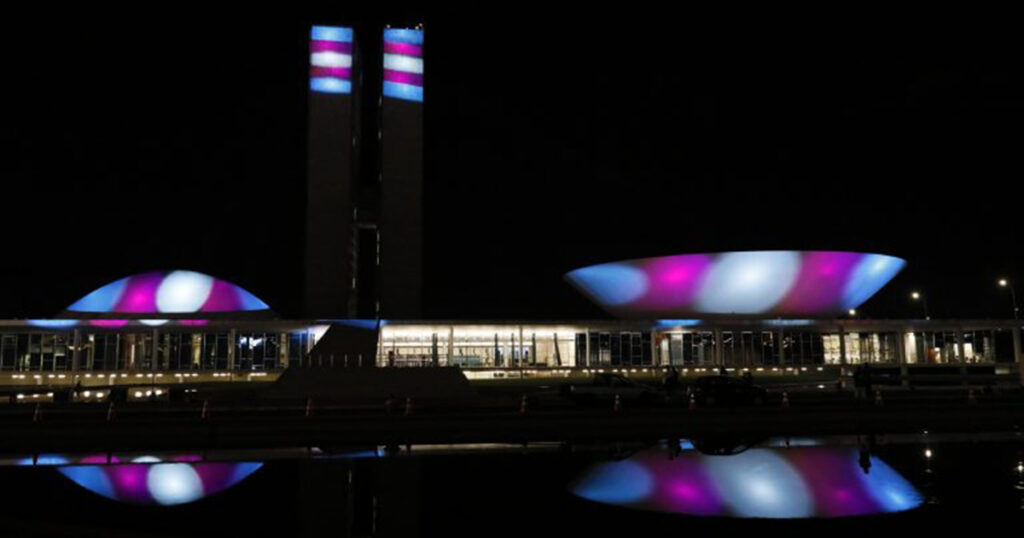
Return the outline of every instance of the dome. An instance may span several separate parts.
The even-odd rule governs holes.
[[[198,272],[183,270],[149,272],[123,278],[107,284],[82,297],[67,308],[65,316],[93,315],[97,317],[122,316],[128,318],[137,318],[158,315],[162,317],[174,317],[182,315],[238,313],[242,312],[272,314],[267,304],[246,290],[232,283]]]
[[[585,295],[615,316],[627,318],[641,318],[723,316],[821,317],[838,315],[865,302],[894,277],[905,265],[905,259],[880,254],[830,251],[742,251],[706,254],[690,254],[629,260],[588,266],[567,273],[565,277]]]

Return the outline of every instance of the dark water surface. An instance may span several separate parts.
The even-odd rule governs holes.
[[[704,456],[688,450],[671,456],[663,444],[647,447],[632,445],[574,447],[551,445],[524,449],[517,447],[487,447],[434,450],[422,447],[390,456],[372,450],[357,457],[270,458],[258,468],[244,467],[232,486],[234,463],[196,463],[207,467],[189,471],[189,457],[160,456],[163,467],[148,467],[143,463],[94,467],[95,471],[69,473],[104,485],[108,494],[128,491],[136,497],[115,500],[78,485],[53,465],[10,465],[1,468],[0,519],[4,535],[71,536],[418,536],[510,535],[529,536],[631,536],[637,533],[768,532],[823,531],[838,534],[897,531],[1006,534],[1024,519],[1024,442],[1005,435],[1001,440],[930,440],[926,436],[898,442],[879,438],[870,453],[908,481],[920,493],[923,503],[917,509],[889,514],[838,518],[770,519],[695,516],[593,502],[574,495],[571,490],[597,466],[643,456],[657,462],[660,450],[668,461],[711,461],[713,466],[730,469],[729,456]],[[804,480],[828,483],[834,473],[818,464]],[[843,445],[837,449],[854,456],[868,443],[852,444],[818,440],[807,444]],[[789,460],[798,457],[802,448],[770,448]],[[202,487],[218,491],[201,498]],[[158,492],[148,495],[145,478]],[[38,463],[59,461],[43,456]]]

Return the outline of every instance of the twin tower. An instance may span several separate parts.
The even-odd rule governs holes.
[[[368,318],[419,319],[422,314],[423,216],[422,204],[423,176],[424,28],[358,28],[334,26],[313,26],[310,37],[310,49],[305,284],[305,315],[316,318]]]

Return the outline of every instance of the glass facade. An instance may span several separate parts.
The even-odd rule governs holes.
[[[376,365],[382,367],[457,366],[466,369],[576,368],[633,367],[746,368],[841,365],[867,363],[886,365],[963,365],[1015,362],[1014,328],[1009,322],[965,323],[961,326],[937,323],[877,322],[840,324],[834,321],[811,321],[773,326],[772,321],[750,321],[738,325],[692,320],[687,324],[666,327],[663,322],[496,323],[448,322],[389,322],[382,324],[377,340]],[[329,326],[325,323],[290,321],[225,321],[200,326],[148,327],[135,323],[105,329],[86,323],[73,327],[41,327],[29,322],[0,322],[0,371],[23,372],[98,371],[270,371],[310,364],[311,351]]]

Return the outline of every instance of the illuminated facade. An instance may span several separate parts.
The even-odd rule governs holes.
[[[896,367],[1009,366],[1021,357],[1019,322],[986,320],[660,320],[528,322],[436,321],[387,321],[380,324],[375,351],[364,356],[320,352],[316,345],[331,326],[351,323],[343,321],[252,319],[169,319],[154,327],[149,313],[125,319],[61,319],[0,321],[0,371],[36,375],[40,382],[61,372],[269,372],[308,365],[403,367],[457,366],[486,377],[524,369],[552,372],[567,369],[624,369],[678,367],[690,371],[711,371],[719,367],[772,371],[869,363]],[[364,330],[375,331],[374,321],[363,323]]]

